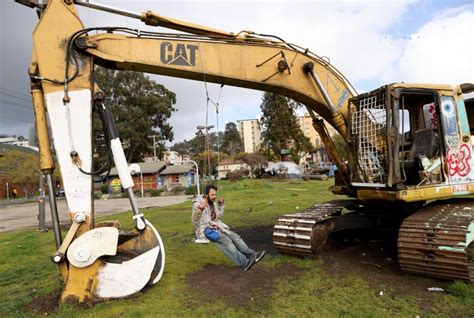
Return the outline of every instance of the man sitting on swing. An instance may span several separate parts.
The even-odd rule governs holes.
[[[209,240],[215,243],[220,250],[239,267],[244,271],[247,271],[265,256],[265,251],[256,252],[248,247],[247,245],[238,234],[230,230],[228,226],[218,219],[224,215],[224,199],[220,198],[216,203],[217,189],[214,185],[208,185],[205,190],[205,194],[204,198],[198,196],[193,202],[193,209],[192,220],[197,229],[197,233],[204,233]]]

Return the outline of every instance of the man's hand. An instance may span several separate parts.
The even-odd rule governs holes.
[[[223,205],[224,203],[224,197],[223,199],[222,197],[218,199],[218,202],[219,206]]]
[[[208,204],[208,202],[206,198],[202,200],[198,206],[198,209],[202,211],[205,209]]]

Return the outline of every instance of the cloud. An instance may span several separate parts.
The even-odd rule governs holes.
[[[383,75],[384,80],[388,82],[394,82],[398,81],[430,83],[459,84],[465,82],[474,82],[474,41],[472,35],[474,28],[474,12],[464,6],[459,8],[454,8],[440,13],[414,33],[402,44],[403,50],[399,60],[394,63]]]
[[[358,88],[371,89],[392,81],[455,82],[473,81],[472,5],[438,10],[438,14],[417,16],[417,12],[426,12],[426,3],[415,1],[263,1],[184,2],[164,1],[95,1],[135,12],[152,10],[162,15],[227,31],[251,30],[261,33],[278,35],[289,42],[299,44],[322,56],[328,56],[333,64]],[[1,1],[1,60],[2,86],[25,94],[29,93],[26,71],[31,53],[31,34],[37,19],[33,10],[10,2]],[[204,83],[154,75],[150,76],[177,94],[177,111],[170,120],[174,128],[175,141],[193,138],[196,126],[205,124],[206,97]],[[226,122],[240,119],[259,118],[262,92],[225,86],[222,91],[219,124],[222,130]],[[162,28],[147,27],[137,20],[85,8],[79,8],[79,13],[86,27],[101,26],[124,26],[161,32],[171,32]],[[210,97],[216,101],[220,89],[219,85],[208,84]],[[210,110],[210,123],[215,124],[215,113]],[[411,36],[399,36],[396,31],[403,26],[403,33]],[[5,133],[6,124],[1,121],[0,133]],[[25,114],[18,114],[16,119],[25,119]],[[9,131],[14,122],[7,122]],[[420,23],[413,27],[413,21]]]

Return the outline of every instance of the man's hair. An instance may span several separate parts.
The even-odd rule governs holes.
[[[217,187],[215,186],[216,185],[210,184],[206,186],[205,191],[205,195],[208,196],[211,189],[215,189],[213,190],[217,191]]]

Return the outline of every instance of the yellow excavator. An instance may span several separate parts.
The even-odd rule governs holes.
[[[474,91],[473,84],[441,85],[395,83],[358,95],[347,79],[325,59],[304,48],[284,41],[278,37],[247,31],[229,33],[165,17],[150,11],[139,14],[87,1],[71,0],[15,0],[38,11],[40,20],[33,34],[34,47],[29,72],[40,152],[40,167],[47,176],[50,193],[54,193],[51,174],[54,168],[49,142],[51,135],[59,164],[72,225],[63,240],[60,232],[54,195],[50,199],[57,251],[51,258],[58,266],[65,284],[60,302],[95,300],[125,297],[159,281],[163,273],[165,262],[164,246],[158,232],[139,210],[132,190],[133,185],[111,110],[103,103],[104,95],[94,83],[94,65],[120,70],[132,70],[274,92],[287,96],[306,106],[332,160],[337,166],[336,182],[330,191],[350,198],[319,204],[304,211],[282,216],[274,227],[273,239],[275,247],[281,252],[302,255],[311,255],[318,252],[332,234],[346,230],[398,230],[398,257],[402,270],[412,273],[474,282],[474,201],[464,197],[474,194],[474,162],[471,135],[474,125],[472,100],[464,100],[462,95]],[[93,191],[92,112],[97,111],[105,128],[108,144],[124,188],[129,194],[135,228],[125,232],[117,222],[94,223]],[[160,33],[121,27],[85,28],[76,9],[78,5],[138,19],[149,25],[177,30],[185,33]],[[334,127],[346,141],[349,160],[342,160],[329,136],[322,119]]]

